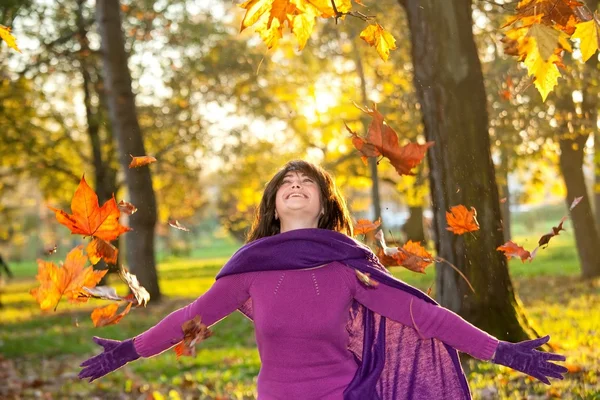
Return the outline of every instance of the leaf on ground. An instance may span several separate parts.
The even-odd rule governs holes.
[[[367,26],[360,34],[360,38],[364,40],[371,46],[375,47],[381,59],[385,61],[388,60],[390,51],[396,49],[395,38],[379,24],[375,23]]]
[[[130,154],[130,156],[132,159],[129,165],[129,168],[136,168],[144,166],[153,163],[157,161],[157,159],[151,156],[134,156]]]
[[[183,340],[175,346],[176,357],[185,356],[190,356],[194,357],[196,354],[196,344],[198,344],[212,335],[213,333],[206,325],[201,322],[201,317],[197,314],[193,319],[185,322],[182,326],[182,330],[184,334]]]
[[[21,53],[21,50],[17,46],[15,37],[10,33],[11,29],[12,28],[2,25],[0,25],[0,39],[4,40],[7,44],[9,48],[11,48],[20,53]]]
[[[182,225],[176,220],[171,219],[168,222],[169,225],[175,228],[183,231],[187,232],[191,231],[189,229]]]
[[[73,197],[71,203],[71,208],[72,214],[69,214],[64,211],[50,207],[49,208],[55,212],[57,220],[71,230],[72,234],[81,234],[85,236],[93,236],[108,241],[114,240],[122,234],[132,229],[119,224],[120,212],[114,196],[99,207],[98,198],[96,194],[82,177]]]
[[[70,302],[87,302],[87,297],[81,297],[80,294],[83,290],[83,286],[93,288],[102,278],[106,274],[107,270],[95,271],[90,267],[84,268],[88,260],[82,249],[81,245],[68,252],[64,265],[60,267],[51,262],[47,262],[42,260],[38,260],[38,274],[36,278],[40,283],[40,287],[32,289],[30,292],[40,305],[41,310],[57,309],[56,308],[60,300],[64,295]]]
[[[479,230],[479,224],[476,218],[476,211],[474,207],[469,210],[463,205],[452,206],[450,212],[446,212],[446,218],[448,226],[446,229],[458,235],[464,234],[465,233]]]
[[[93,238],[90,242],[86,247],[86,251],[91,263],[94,265],[98,263],[102,258],[108,264],[116,265],[118,257],[118,249],[110,243],[102,239],[98,238]]]
[[[373,231],[380,227],[381,223],[381,218],[375,221],[371,221],[367,219],[358,219],[356,223],[354,224],[353,229],[354,234],[357,235],[365,234]]]
[[[531,253],[515,243],[511,241],[509,241],[504,244],[498,247],[497,246],[497,250],[504,252],[504,253],[508,260],[512,257],[519,258],[523,261],[528,260],[531,262],[533,258]]]
[[[122,200],[118,203],[118,207],[121,212],[125,214],[130,215],[134,214],[137,211],[137,207],[131,203]]]
[[[113,303],[104,307],[100,307],[93,310],[91,314],[91,318],[95,327],[99,327],[111,325],[118,324],[124,316],[128,314],[131,308],[132,303],[128,303],[124,310],[120,313],[117,314],[119,304]]]
[[[128,286],[135,298],[135,306],[145,306],[150,299],[150,296],[147,290],[142,286],[140,284],[136,276],[128,272],[125,267],[121,266],[119,273],[121,278]]]

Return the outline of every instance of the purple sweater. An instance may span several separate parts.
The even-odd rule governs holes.
[[[408,293],[380,284],[376,287],[366,287],[357,279],[354,270],[336,261],[318,268],[299,270],[250,272],[222,277],[204,294],[192,303],[170,314],[156,325],[135,338],[135,348],[142,357],[151,357],[171,347],[183,339],[182,324],[200,314],[202,322],[210,326],[234,311],[251,297],[253,306],[256,340],[261,361],[257,385],[259,400],[286,399],[312,399],[341,400],[345,389],[357,370],[357,365],[352,354],[347,348],[349,337],[346,327],[349,309],[353,299],[383,316],[417,329],[422,338],[436,338],[481,360],[491,360],[499,340],[467,322],[454,313],[440,306],[430,304]]]

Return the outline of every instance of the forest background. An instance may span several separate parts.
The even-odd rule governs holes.
[[[318,163],[334,174],[355,220],[380,218],[388,243],[421,242],[431,253],[452,263],[460,273],[439,260],[421,275],[401,267],[389,267],[396,276],[430,293],[437,301],[501,339],[514,341],[550,333],[552,349],[567,355],[568,377],[548,387],[510,370],[464,358],[464,364],[475,398],[599,398],[600,264],[600,137],[598,131],[598,53],[582,61],[581,41],[574,40],[572,52],[561,52],[558,85],[542,96],[524,64],[512,55],[503,25],[515,14],[520,2],[479,0],[441,1],[375,1],[353,6],[364,15],[373,15],[397,40],[386,62],[358,36],[367,25],[363,18],[319,19],[303,50],[288,32],[269,50],[252,27],[239,32],[245,13],[235,2],[178,0],[92,1],[9,0],[0,7],[0,24],[11,27],[20,51],[0,46],[0,253],[15,276],[5,280],[0,297],[0,377],[7,382],[0,394],[17,398],[254,398],[259,363],[250,322],[235,314],[214,327],[215,335],[200,345],[197,357],[177,359],[172,353],[134,364],[90,385],[76,380],[77,364],[95,351],[92,335],[122,339],[134,335],[205,291],[224,262],[241,245],[266,181],[287,161],[300,158]],[[29,290],[37,286],[38,259],[59,263],[75,245],[86,242],[58,223],[51,207],[68,211],[83,174],[102,203],[114,197],[133,203],[139,211],[119,221],[135,229],[112,243],[120,250],[117,265],[126,265],[150,294],[149,307],[135,309],[116,325],[95,328],[88,313],[102,301],[94,299],[84,305],[62,302],[55,312],[42,312]],[[403,143],[435,141],[413,175],[401,174],[383,156],[363,162],[344,123],[363,137],[373,122],[358,107],[373,107],[373,102]],[[476,208],[481,229],[459,236],[447,230],[445,213],[458,204]],[[530,250],[565,217],[564,230],[538,249],[533,260],[508,260],[496,247],[510,241]],[[131,156],[153,155],[158,161],[142,168],[128,168]],[[565,0],[535,0],[552,12]],[[115,273],[102,281],[126,292]],[[591,11],[598,10],[598,1],[588,0],[585,5]],[[569,211],[569,205],[580,196],[581,203]],[[101,261],[97,268],[119,269]],[[474,294],[460,274],[474,286]]]

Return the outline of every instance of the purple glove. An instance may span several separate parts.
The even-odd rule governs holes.
[[[498,364],[503,365],[527,374],[539,380],[548,385],[550,385],[549,377],[560,379],[564,379],[563,374],[569,370],[563,366],[561,366],[548,361],[565,361],[565,357],[559,354],[542,352],[534,349],[546,343],[550,339],[550,335],[541,338],[514,343],[500,341],[497,348],[494,356],[492,362]]]
[[[83,368],[77,376],[81,379],[90,378],[89,383],[123,366],[128,362],[138,359],[140,356],[136,351],[134,346],[133,339],[122,341],[106,339],[97,337],[93,337],[94,342],[103,347],[104,351],[100,354],[89,359],[80,364]]]

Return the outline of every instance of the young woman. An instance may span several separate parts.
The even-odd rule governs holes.
[[[183,339],[182,324],[200,314],[203,323],[210,326],[237,309],[253,320],[261,365],[257,386],[258,400],[287,399],[469,399],[470,392],[457,355],[458,351],[521,371],[549,384],[548,377],[563,379],[566,368],[549,361],[565,361],[564,356],[534,350],[548,341],[549,337],[515,343],[499,341],[436,303],[422,292],[394,278],[379,262],[369,248],[352,239],[352,230],[347,208],[330,175],[319,167],[304,161],[292,161],[285,165],[267,184],[246,245],[236,252],[219,273],[213,286],[194,302],[172,313],[142,334],[122,342],[94,337],[94,341],[105,349],[102,353],[84,362],[79,377],[94,380],[140,357],[151,357],[164,351]],[[367,274],[379,284],[372,285],[358,279],[356,270]]]

